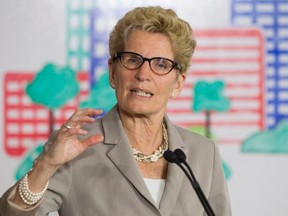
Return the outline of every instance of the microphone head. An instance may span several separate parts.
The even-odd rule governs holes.
[[[164,152],[164,157],[168,162],[175,163],[177,162],[177,155],[176,157],[175,153],[168,149],[168,150]]]
[[[186,159],[186,156],[184,152],[180,149],[176,149],[175,151],[174,149],[174,152],[178,160],[183,161],[187,160]]]

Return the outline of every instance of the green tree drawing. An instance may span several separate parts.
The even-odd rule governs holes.
[[[192,106],[192,110],[196,112],[204,111],[206,118],[205,123],[205,132],[203,132],[204,129],[201,129],[201,127],[191,127],[190,130],[202,135],[204,135],[210,139],[214,139],[216,135],[212,135],[210,131],[211,119],[211,111],[223,112],[227,111],[230,107],[230,103],[228,99],[223,95],[224,86],[225,86],[223,82],[219,80],[212,82],[202,81],[196,82],[194,89],[194,102]],[[225,176],[228,181],[232,175],[232,170],[226,162],[222,160],[222,164]]]
[[[54,110],[60,108],[66,104],[69,100],[73,98],[78,94],[79,90],[79,86],[77,81],[75,72],[71,69],[67,67],[62,68],[58,67],[54,64],[47,64],[37,73],[31,83],[28,84],[26,88],[26,92],[33,102],[37,104],[40,104],[49,109],[49,132],[51,133],[54,129]]]
[[[220,112],[224,112],[228,110],[230,105],[229,101],[224,95],[223,97],[224,82],[219,80],[213,82],[209,82],[201,80],[197,82],[196,83],[194,89],[194,102],[192,106],[192,110],[196,112],[204,111],[205,113],[206,118],[205,123],[206,132],[205,133],[206,137],[211,138],[210,126],[211,124],[211,112],[214,111]]]
[[[115,92],[110,86],[109,81],[109,75],[108,71],[105,71],[94,86],[93,87],[90,92],[89,98],[81,103],[80,106],[82,108],[89,108],[102,109],[105,113],[111,109],[116,103],[116,99]]]

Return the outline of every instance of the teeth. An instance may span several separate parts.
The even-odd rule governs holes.
[[[152,94],[141,91],[136,91],[135,93],[140,96],[147,97],[151,97],[151,95]]]

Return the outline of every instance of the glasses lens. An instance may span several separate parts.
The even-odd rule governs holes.
[[[161,57],[157,57],[151,58],[152,59],[142,57],[141,55],[136,53],[130,52],[124,52],[122,53],[118,53],[117,56],[120,60],[121,63],[125,68],[133,70],[140,68],[144,62],[144,61],[148,61],[150,66],[151,70],[158,74],[163,75],[167,74],[168,73],[175,67],[176,67],[176,63],[169,59]]]
[[[159,74],[164,74],[168,73],[172,70],[173,66],[173,62],[170,60],[163,58],[153,58],[151,61],[151,67],[153,71]]]
[[[124,66],[129,69],[135,69],[139,68],[142,64],[143,62],[143,58],[139,55],[131,53],[122,53],[121,58],[121,62],[123,65]]]

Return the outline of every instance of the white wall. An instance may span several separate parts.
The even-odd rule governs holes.
[[[30,72],[39,70],[44,64],[51,61],[64,66],[66,59],[66,1],[44,0],[39,1],[35,0],[2,0],[0,8],[0,59],[1,88],[3,88],[3,79],[4,73],[11,71],[19,72],[24,71]],[[234,216],[253,215],[265,216],[280,215],[286,215],[288,210],[287,200],[288,200],[288,177],[287,170],[288,158],[287,154],[243,154],[240,150],[240,145],[219,145],[223,159],[228,163],[232,170],[232,176],[228,182],[231,198],[233,213]],[[174,1],[163,0],[153,1],[141,1],[138,5],[150,3],[173,7],[178,13],[182,17],[190,22],[192,26],[199,29],[216,28],[226,28],[231,27],[230,20],[230,1],[226,0],[221,0],[217,1],[213,0],[193,0],[187,1],[181,0],[177,0],[177,4],[173,4]],[[0,174],[0,196],[11,185],[15,182],[14,177],[14,173],[22,158],[12,157],[6,154],[1,143],[0,156],[1,171]],[[4,124],[2,118],[0,118],[1,124],[0,133],[0,137],[4,137]],[[0,108],[1,117],[5,115],[3,102]],[[113,4],[114,0],[106,0],[107,3]],[[0,98],[3,101],[3,91]],[[137,4],[137,0],[130,4]]]

